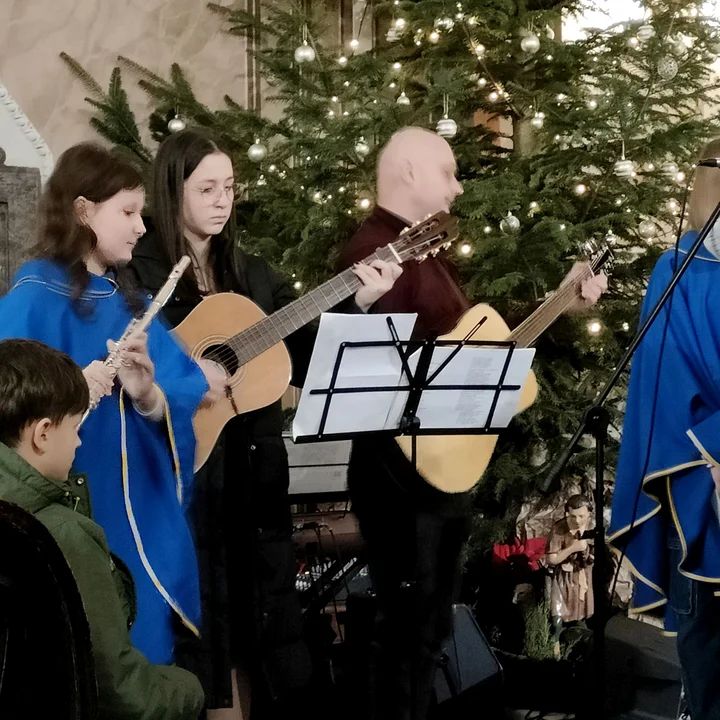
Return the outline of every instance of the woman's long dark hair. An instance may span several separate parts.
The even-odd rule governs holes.
[[[184,232],[183,212],[184,184],[206,156],[218,153],[229,154],[222,149],[210,133],[201,129],[193,128],[174,133],[164,140],[159,149],[154,163],[152,188],[153,202],[152,222],[170,265],[174,266],[184,254],[193,256],[192,249],[186,239]],[[228,248],[234,237],[234,212],[221,232],[212,239],[208,265],[215,273],[215,287],[221,287],[222,278],[217,277],[217,256]],[[199,290],[195,274],[192,268],[188,268],[179,286],[193,295],[199,295]]]
[[[49,259],[67,268],[72,284],[72,296],[77,308],[87,309],[80,300],[89,283],[89,274],[85,265],[85,258],[96,248],[98,239],[93,229],[79,218],[74,203],[81,196],[94,203],[103,203],[122,191],[143,189],[143,178],[139,170],[117,154],[94,143],[85,142],[71,147],[61,155],[53,172],[42,193],[39,208],[39,233],[37,243],[31,251],[32,257]],[[122,268],[113,268],[131,311],[136,314],[142,307],[140,296],[128,273]]]

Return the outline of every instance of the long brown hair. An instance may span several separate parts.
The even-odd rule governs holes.
[[[89,282],[89,275],[83,260],[96,248],[98,239],[94,231],[78,217],[75,207],[75,200],[81,196],[95,203],[105,202],[121,191],[142,189],[144,184],[142,174],[125,159],[95,143],[85,142],[69,148],[60,157],[55,168],[42,193],[39,209],[39,239],[32,251],[33,257],[50,259],[67,268],[73,288],[73,299],[79,301]],[[121,268],[114,268],[120,285],[125,291],[126,300],[133,312],[139,311],[137,294],[128,274]]]
[[[688,205],[689,228],[699,231],[707,221],[720,200],[720,169],[700,166],[696,170],[693,186]],[[720,157],[720,138],[711,141],[704,147],[700,154],[699,159],[711,157]]]
[[[169,264],[173,266],[185,255],[193,256],[193,251],[185,237],[183,217],[184,184],[206,156],[218,153],[229,155],[207,131],[195,127],[172,134],[160,145],[153,168],[152,194],[153,202],[152,225],[157,233]],[[227,248],[234,237],[234,213],[231,213],[230,219],[221,232],[212,239],[208,262],[209,268],[215,272],[217,256]],[[199,291],[194,271],[189,267],[179,285],[196,296]],[[215,274],[216,287],[220,287],[222,279]]]

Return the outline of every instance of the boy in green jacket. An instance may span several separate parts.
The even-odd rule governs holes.
[[[68,476],[79,444],[78,427],[89,402],[88,386],[80,368],[66,355],[36,341],[14,339],[0,342],[0,497],[32,513],[49,530],[65,556],[77,583],[89,624],[98,686],[99,717],[105,720],[198,720],[205,698],[195,675],[176,667],[153,665],[131,645],[129,631],[135,615],[135,598],[132,578],[120,559],[111,555],[102,528],[91,519],[88,488],[83,476]]]

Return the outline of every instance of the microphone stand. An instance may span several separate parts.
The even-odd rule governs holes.
[[[701,230],[681,265],[676,271],[643,325],[637,332],[610,378],[593,403],[587,410],[581,425],[540,486],[540,491],[546,495],[557,488],[559,478],[579,442],[584,435],[589,434],[595,439],[596,455],[595,461],[596,477],[595,498],[595,560],[592,583],[594,599],[593,630],[593,652],[596,694],[590,706],[588,718],[600,720],[604,717],[606,695],[605,682],[605,629],[608,618],[608,599],[606,595],[605,580],[607,568],[606,547],[606,537],[604,525],[604,491],[605,447],[610,416],[605,404],[643,339],[670,297],[709,233],[720,217],[720,202]]]

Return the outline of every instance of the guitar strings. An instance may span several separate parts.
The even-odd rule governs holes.
[[[593,276],[593,272],[588,269],[582,273],[570,283],[556,291],[538,310],[527,318],[511,333],[510,337],[523,347],[530,347],[548,324],[547,318],[552,318],[551,323],[564,312],[573,302],[577,296],[577,280],[581,282]],[[529,339],[523,342],[518,339],[524,334],[530,335]]]

